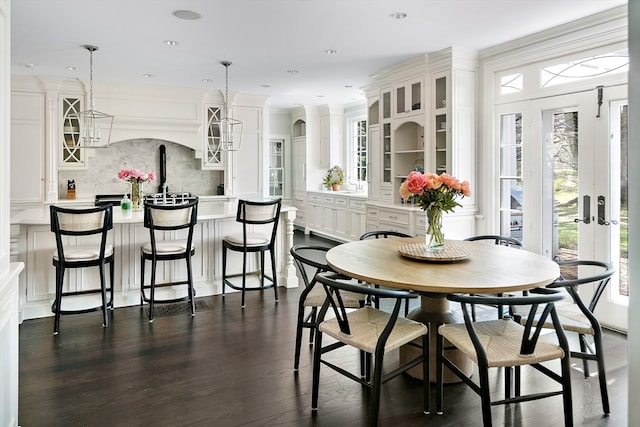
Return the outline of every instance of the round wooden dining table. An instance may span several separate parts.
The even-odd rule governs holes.
[[[408,317],[426,323],[431,333],[430,356],[430,378],[435,381],[435,332],[437,323],[450,323],[462,321],[461,316],[451,311],[446,295],[453,293],[504,293],[528,290],[547,285],[559,277],[559,267],[555,262],[538,254],[521,249],[498,245],[491,242],[445,240],[445,250],[449,257],[434,258],[430,255],[414,248],[424,248],[424,237],[373,239],[349,242],[334,247],[326,253],[327,263],[337,272],[358,280],[382,286],[415,291],[421,296],[420,307],[413,310]],[[468,373],[472,371],[472,363],[460,354],[456,358],[460,368]],[[400,360],[409,359],[413,350],[409,345],[400,349]],[[458,380],[451,372],[445,372],[445,382],[453,382]],[[421,370],[418,366],[409,373],[416,377],[421,377]]]

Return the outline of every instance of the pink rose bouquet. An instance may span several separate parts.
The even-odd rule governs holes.
[[[151,182],[156,179],[156,175],[152,172],[147,173],[143,172],[138,169],[123,169],[118,172],[118,178],[132,183],[140,183]]]
[[[460,181],[456,178],[444,173],[439,175],[432,173],[423,174],[417,171],[412,171],[401,185],[399,191],[404,200],[413,198],[423,210],[435,208],[445,212],[451,212],[456,206],[462,206],[455,200],[460,196],[470,196],[471,193],[469,181]]]

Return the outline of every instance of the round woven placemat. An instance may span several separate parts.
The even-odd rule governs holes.
[[[425,243],[415,243],[405,244],[398,247],[398,252],[403,256],[414,259],[433,262],[447,262],[463,260],[469,257],[471,253],[467,248],[454,242],[446,242],[443,251],[439,252],[427,252]]]

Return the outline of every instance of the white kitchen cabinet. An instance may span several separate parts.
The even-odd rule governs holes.
[[[45,105],[44,94],[28,92],[12,91],[11,96],[11,154],[10,199],[12,205],[41,203],[45,200],[46,190],[45,180],[46,168],[45,119]]]
[[[293,123],[292,132],[292,170],[293,188],[294,192],[306,192],[306,176],[307,170],[306,151],[306,121],[299,119]]]
[[[307,231],[321,234],[340,241],[357,240],[366,229],[365,210],[366,197],[349,195],[341,192],[307,192],[307,199],[306,213],[307,221]]]
[[[346,197],[335,196],[331,195],[327,195],[323,197],[323,232],[330,235],[343,239],[347,238],[348,228],[347,205],[348,201]]]
[[[295,191],[293,199],[293,206],[297,208],[296,217],[294,225],[306,231],[306,205],[307,201],[306,192],[302,191]]]
[[[424,94],[423,96],[424,79],[421,77],[403,81],[394,85],[394,118],[400,118],[423,113],[423,104]]]
[[[219,106],[205,105],[206,133],[203,150],[202,161],[202,169],[209,170],[223,170],[225,165],[225,159],[224,152],[220,149],[221,135],[221,130],[219,124],[223,109]]]
[[[307,205],[306,209],[307,221],[307,228],[311,231],[323,232],[323,204],[322,195],[318,194],[308,193],[307,196]]]
[[[366,233],[366,214],[365,203],[362,199],[350,198],[348,208],[348,238],[351,240],[358,240],[362,234]]]

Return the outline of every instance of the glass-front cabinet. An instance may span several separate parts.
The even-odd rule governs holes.
[[[285,180],[284,170],[285,140],[283,139],[271,139],[269,153],[270,153],[269,176],[269,196],[275,197],[278,196],[284,196]]]
[[[224,168],[224,159],[223,152],[220,145],[221,131],[219,126],[219,122],[221,118],[222,110],[219,106],[210,106],[206,108],[206,116],[207,120],[206,131],[205,149],[203,153],[202,164],[203,169],[215,169],[219,170]]]
[[[395,103],[394,118],[417,114],[423,111],[423,78],[418,78],[398,83],[400,84],[395,85]]]
[[[80,146],[80,122],[77,114],[82,111],[82,97],[67,97],[63,96],[61,99],[61,114],[62,118],[61,137],[61,155],[59,169],[70,169],[85,168],[86,151]]]
[[[448,171],[447,166],[449,162],[447,157],[448,149],[447,141],[449,132],[448,133],[447,108],[447,76],[442,76],[434,79],[434,104],[433,109],[434,113],[433,130],[433,138],[435,146],[435,173],[440,174]]]

